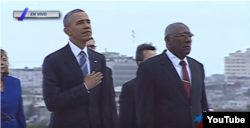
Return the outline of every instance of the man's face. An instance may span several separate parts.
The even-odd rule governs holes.
[[[143,55],[144,53],[144,61],[150,58],[155,56],[156,55],[156,51],[152,50],[144,50]]]
[[[191,50],[192,36],[194,35],[190,32],[189,28],[183,25],[176,25],[172,30],[170,35],[167,38],[167,42],[169,46],[175,53],[179,53],[180,55],[185,56],[189,54]]]
[[[82,41],[85,42],[85,41],[90,39],[92,36],[91,24],[90,20],[88,16],[85,12],[81,12],[73,14],[69,20],[70,20],[70,23],[68,27],[65,27],[65,31],[67,31],[67,34],[72,38],[76,40]]]
[[[89,48],[95,51],[96,50],[96,46],[94,40],[92,39],[88,41],[87,40],[87,44],[88,48]]]

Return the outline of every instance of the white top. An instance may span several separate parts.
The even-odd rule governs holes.
[[[86,55],[86,58],[88,70],[88,74],[90,74],[90,64],[89,57],[87,49],[87,47],[86,47],[83,49],[81,49],[75,45],[75,44],[70,41],[69,40],[69,45],[71,49],[72,52],[76,58],[76,59],[78,62],[79,64],[80,62],[80,58],[81,56],[80,55],[81,51],[84,51]],[[88,91],[88,88],[84,82],[84,84],[85,86]],[[88,93],[90,93],[89,90]]]
[[[180,64],[180,63],[182,60],[181,60],[168,50],[166,52],[167,57],[168,56],[176,70],[181,80],[183,80],[182,67]],[[191,75],[189,66],[186,56],[183,60],[184,61],[185,61],[187,65],[186,66],[187,71],[189,76],[190,84],[191,82]]]
[[[89,57],[87,49],[87,48],[86,46],[83,50],[78,47],[73,43],[70,41],[69,40],[69,45],[71,49],[71,50],[76,58],[79,64],[80,62],[80,60],[81,56],[79,55],[81,51],[84,51],[87,57],[86,59],[87,63],[88,70],[88,74],[90,74],[90,64]]]

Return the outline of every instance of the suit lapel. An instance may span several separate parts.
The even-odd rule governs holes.
[[[80,79],[83,80],[83,75],[79,64],[76,58],[70,48],[69,44],[67,44],[64,48],[63,57],[64,55],[64,61],[72,71],[72,72],[76,77],[77,78],[80,80]]]
[[[95,71],[96,72],[97,72],[99,61],[98,63],[98,59],[97,59],[95,54],[94,51],[88,48],[89,59],[91,72]]]
[[[198,71],[197,66],[196,67],[194,61],[192,61],[188,56],[187,59],[189,65],[191,77],[191,99],[193,99],[193,95],[194,97],[197,91],[198,91],[197,81],[198,75],[197,77],[198,72],[197,74]]]
[[[181,80],[180,77],[177,72],[174,66],[169,58],[166,54],[165,51],[166,53],[166,49],[160,56],[161,56],[161,65],[163,66],[162,68],[166,75],[171,79],[173,84],[177,89],[177,90],[181,91],[181,93],[185,98],[186,99],[189,101],[189,99],[187,93]]]

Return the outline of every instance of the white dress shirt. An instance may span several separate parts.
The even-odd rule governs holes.
[[[180,64],[181,60],[168,50],[166,50],[166,55],[168,56],[171,61],[177,72],[180,77],[181,80],[183,80],[182,66]],[[186,57],[182,60],[185,61],[187,65],[186,66],[190,82],[191,84],[191,75],[189,65]]]
[[[90,64],[89,57],[87,49],[87,48],[86,46],[83,50],[78,47],[73,43],[70,41],[69,40],[69,45],[70,47],[72,52],[76,58],[76,59],[78,62],[79,64],[80,62],[80,57],[81,59],[80,52],[83,51],[84,51],[86,55],[86,58],[87,64],[88,73],[89,75],[91,70],[90,69]],[[88,91],[87,85],[86,87],[86,83],[85,85],[85,86]]]

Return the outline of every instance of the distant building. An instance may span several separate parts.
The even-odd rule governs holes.
[[[21,86],[24,87],[39,87],[37,86],[41,87],[42,83],[42,69],[41,67],[35,68],[30,68],[26,67],[22,69],[10,69],[10,75],[15,77],[19,79],[20,79],[21,83]]]
[[[114,86],[121,86],[126,82],[136,77],[137,66],[135,61],[133,57],[124,55],[119,54],[121,53],[111,52],[106,52],[108,51],[101,53],[105,55],[106,59],[107,66],[111,68],[113,72],[113,76]],[[26,68],[18,69],[10,69],[10,75],[11,75],[20,79],[23,88],[24,87],[41,87],[42,83],[42,69],[41,67],[37,68],[32,68],[24,67]]]
[[[115,87],[115,99],[117,108],[119,111],[119,100],[122,88],[121,86],[117,86],[119,87]]]
[[[121,86],[126,82],[135,78],[136,77],[137,65],[136,66],[135,62],[127,62],[125,63],[116,63],[114,64],[112,70],[113,68],[113,77],[114,85],[117,86]]]
[[[225,57],[224,60],[224,67],[225,81],[230,83],[230,82],[245,81],[250,81],[250,48],[249,48],[244,52],[239,51],[241,50],[234,52],[236,53],[230,53],[229,56]]]
[[[113,73],[113,78],[114,86],[121,86],[126,82],[135,78],[137,69],[137,65],[133,57],[129,57],[125,55],[120,55],[119,53],[111,52],[105,52],[101,54],[105,54],[107,66],[111,68]]]
[[[224,75],[222,74],[213,74],[213,75],[206,77],[205,80],[206,85],[213,84],[223,84],[225,81]]]

